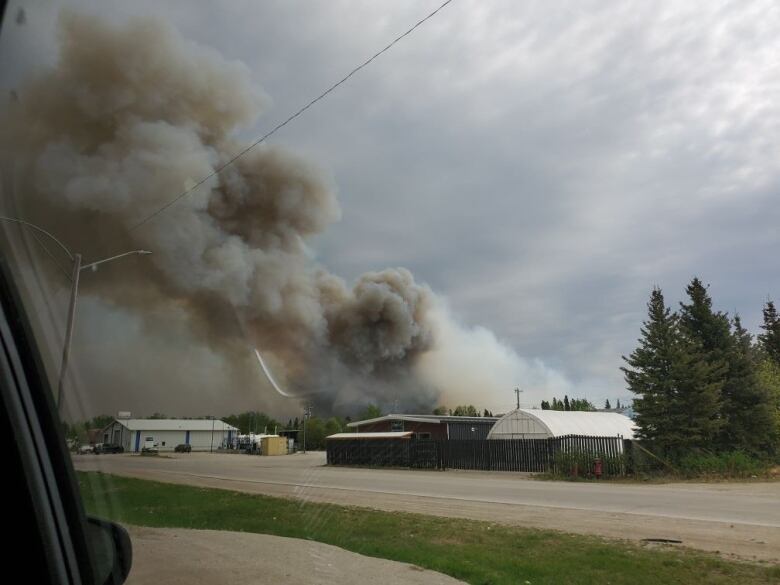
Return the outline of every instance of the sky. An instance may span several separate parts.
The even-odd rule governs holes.
[[[740,314],[749,330],[757,332],[766,298],[780,299],[780,36],[780,6],[771,0],[738,2],[496,1],[455,0],[433,18],[271,139],[310,159],[331,178],[341,206],[341,220],[310,244],[317,260],[348,280],[375,268],[403,266],[447,300],[451,312],[466,326],[484,326],[525,359],[543,364],[566,380],[572,395],[598,403],[630,400],[619,367],[635,346],[651,289],[660,285],[672,307],[683,299],[685,285],[694,275],[709,283],[716,309]],[[440,1],[304,1],[142,2],[65,2],[117,22],[138,15],[163,17],[187,37],[247,66],[252,80],[269,98],[265,112],[241,137],[249,141],[261,135],[439,5]],[[53,37],[59,1],[25,7],[25,37],[12,38],[14,55],[0,63],[1,83],[7,91],[31,68],[57,59]],[[506,387],[506,400],[478,406],[503,411],[514,405],[513,387]]]

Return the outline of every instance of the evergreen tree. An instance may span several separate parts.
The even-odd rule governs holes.
[[[731,346],[730,330],[728,316],[721,312],[712,312],[712,300],[707,289],[698,278],[694,278],[685,290],[690,300],[688,304],[680,303],[679,325],[689,338],[700,344],[702,349],[706,354],[709,362],[725,361]]]
[[[718,381],[714,366],[704,359],[699,343],[681,332],[677,317],[666,307],[662,291],[654,288],[648,306],[648,319],[643,323],[639,345],[629,357],[623,357],[628,367],[622,367],[629,390],[638,397],[633,401],[639,438],[653,443],[657,449],[668,456],[679,456],[695,448],[707,448],[719,429],[719,393],[723,382]]]
[[[543,400],[541,403],[541,409],[544,410],[550,410],[550,403],[547,401]]]
[[[608,410],[612,408],[611,407],[609,399],[606,399],[605,403],[605,407],[604,408]]]
[[[713,311],[711,298],[707,289],[698,278],[694,278],[685,290],[689,298],[689,303],[680,303],[680,328],[687,339],[694,345],[699,345],[701,357],[710,365],[710,377],[703,380],[707,386],[714,390],[719,388],[723,395],[717,398],[723,408],[714,416],[721,419],[722,432],[718,438],[718,444],[708,447],[731,450],[739,447],[730,443],[733,439],[728,417],[734,402],[732,394],[738,391],[737,387],[740,382],[740,365],[735,362],[737,355],[734,349],[734,339],[731,334],[728,316],[724,313]]]
[[[759,346],[775,364],[780,365],[780,320],[773,302],[769,299],[763,309],[763,323],[760,328],[765,332],[758,335]]]
[[[622,409],[621,404],[619,399],[617,399],[616,404],[616,408],[618,409]]]
[[[565,411],[569,411],[570,409],[570,405],[569,400],[567,395],[565,395],[563,403],[563,410]]]
[[[758,372],[760,359],[753,346],[751,336],[744,328],[737,314],[733,321],[732,346],[727,360],[729,369],[723,390],[723,415],[724,423],[721,435],[721,449],[726,450],[743,450],[755,455],[766,454],[772,450],[774,440],[775,428],[774,406],[770,389],[760,383]]]
[[[672,364],[671,378],[675,388],[669,415],[670,433],[670,454],[680,456],[696,450],[710,450],[716,446],[723,423],[720,400],[726,368],[721,362],[711,364],[697,342],[681,334]]]

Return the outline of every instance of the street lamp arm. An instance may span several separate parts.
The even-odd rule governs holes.
[[[68,258],[72,261],[74,260],[74,256],[66,246],[56,237],[46,230],[36,225],[21,219],[3,216],[0,216],[0,221],[7,221],[17,223],[43,234],[53,241],[67,254]]]
[[[81,266],[80,270],[84,270],[90,268],[94,268],[101,264],[129,255],[147,255],[152,253],[151,251],[143,250],[133,250],[97,261],[87,264]]]

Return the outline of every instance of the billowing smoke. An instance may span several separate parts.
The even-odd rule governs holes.
[[[368,403],[397,404],[399,408],[426,409],[439,402],[495,403],[496,391],[508,396],[518,376],[536,372],[484,330],[469,331],[453,322],[440,298],[401,267],[366,273],[351,286],[314,261],[306,241],[339,219],[339,207],[328,178],[313,165],[280,148],[260,145],[151,221],[138,225],[149,214],[214,171],[244,147],[234,136],[257,118],[266,100],[242,64],[227,61],[213,51],[189,42],[162,23],[146,19],[118,27],[84,15],[66,12],[60,17],[59,62],[23,86],[6,127],[18,175],[24,177],[22,206],[26,217],[50,227],[89,258],[140,248],[152,250],[154,255],[116,267],[105,265],[110,277],[85,280],[85,292],[115,307],[138,312],[150,334],[161,324],[158,317],[164,306],[186,312],[193,343],[205,344],[239,368],[245,368],[256,346],[286,390],[316,401],[322,410],[355,410]],[[544,376],[537,376],[541,385],[550,383]]]

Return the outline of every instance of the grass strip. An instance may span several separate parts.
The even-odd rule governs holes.
[[[268,534],[314,540],[366,555],[410,563],[446,574],[474,585],[533,584],[713,584],[763,584],[780,582],[780,567],[728,561],[712,555],[683,550],[658,550],[627,543],[553,531],[510,526],[481,521],[445,518],[409,513],[378,511],[362,508],[312,502],[127,478],[96,472],[79,472],[79,481],[88,513],[123,523],[141,526],[225,530]]]

